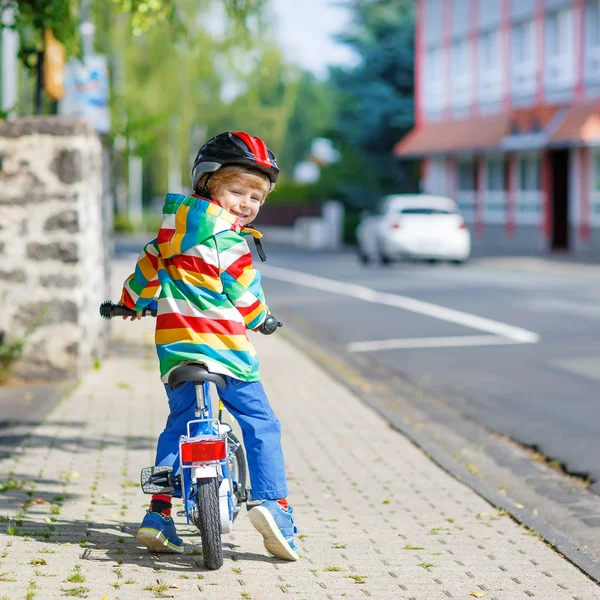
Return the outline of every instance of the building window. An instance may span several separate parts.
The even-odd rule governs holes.
[[[459,161],[458,166],[458,187],[459,191],[472,191],[475,189],[474,172],[474,164],[472,159],[464,159]]]
[[[474,219],[475,195],[475,170],[473,158],[464,158],[459,160],[458,165],[458,191],[456,200],[463,217],[470,222]]]
[[[535,24],[533,20],[521,22],[513,26],[512,33],[512,54],[511,58],[512,66],[512,89],[516,95],[527,95],[535,93]]]
[[[505,187],[504,160],[500,157],[488,158],[487,165],[487,189],[494,192],[503,191]]]
[[[471,71],[470,62],[469,41],[466,39],[462,39],[453,43],[452,48],[452,59],[451,63],[452,73],[452,105],[456,107],[467,107],[470,103],[471,83],[470,79]]]
[[[524,153],[519,155],[517,160],[518,176],[518,182],[516,207],[517,213],[525,218],[530,217],[534,219],[538,219],[541,213],[541,166],[539,153]]]
[[[572,85],[574,77],[574,57],[573,10],[569,8],[548,14],[546,20],[545,44],[546,46],[545,75],[547,88],[565,88]]]
[[[506,197],[505,199],[505,163],[503,157],[499,156],[488,156],[486,163],[486,173],[485,171],[486,187],[484,196],[485,200],[485,210],[486,220],[490,222],[501,222],[504,218]]]
[[[585,5],[585,55],[584,59],[586,79],[592,81],[600,81],[600,0],[595,0]]]
[[[443,51],[441,47],[437,47],[429,50],[425,57],[425,67],[424,71],[425,75],[424,88],[425,92],[424,105],[426,110],[430,112],[440,112],[444,106],[444,89],[443,64]]]
[[[482,101],[492,101],[499,100],[502,92],[501,70],[500,32],[497,30],[484,33],[480,36],[480,48],[479,52],[480,68],[479,94]]]

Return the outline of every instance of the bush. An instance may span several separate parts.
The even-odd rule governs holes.
[[[140,223],[136,224],[130,220],[128,215],[119,213],[114,215],[113,226],[115,232],[131,234],[136,233],[145,233],[149,232],[154,233],[160,229],[162,219],[161,216],[154,213],[144,212]]]
[[[344,215],[343,234],[343,240],[344,244],[356,245],[356,229],[359,223],[361,218],[360,213],[346,210]]]

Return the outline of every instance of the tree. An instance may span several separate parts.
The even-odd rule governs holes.
[[[161,23],[169,23],[172,27],[172,31],[181,31],[184,27],[184,21],[178,18],[179,0],[0,0],[0,31],[5,27],[16,30],[19,35],[19,57],[24,67],[38,76],[38,88],[41,84],[41,74],[40,65],[44,48],[44,31],[49,28],[57,40],[65,45],[68,57],[81,55],[81,47],[79,25],[81,13],[86,12],[90,6],[97,11],[105,11],[112,4],[117,12],[125,14],[129,17],[129,32],[135,36],[139,36],[151,30]],[[238,29],[246,30],[250,17],[260,14],[265,0],[221,0],[230,19],[238,25]],[[11,19],[4,19],[6,13],[11,14]]]
[[[416,190],[416,172],[413,164],[398,164],[392,153],[393,146],[413,127],[414,82],[414,0],[349,0],[346,4],[353,14],[352,26],[345,32],[337,36],[338,40],[350,47],[359,59],[356,66],[330,68],[330,84],[335,91],[338,114],[331,136],[338,144],[342,153],[342,162],[347,161],[358,168],[345,170],[343,165],[334,165],[322,175],[325,179],[342,170],[347,176],[338,187],[337,194],[351,206],[360,208],[372,205],[377,197],[386,193]]]

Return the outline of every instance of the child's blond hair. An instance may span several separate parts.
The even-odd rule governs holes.
[[[270,181],[267,175],[257,170],[240,165],[225,165],[209,176],[205,175],[200,181],[198,187],[202,188],[206,183],[207,176],[208,180],[207,186],[210,193],[213,197],[218,195],[221,188],[225,185],[241,179],[244,183],[257,190],[263,193],[263,197],[261,203],[265,201],[270,189]]]

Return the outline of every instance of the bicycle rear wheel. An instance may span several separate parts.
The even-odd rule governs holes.
[[[232,456],[231,475],[233,482],[235,482],[235,487],[234,492],[239,504],[246,500],[247,486],[248,479],[245,453],[243,445],[239,441],[237,437],[232,432],[228,432],[228,440],[230,445],[237,445],[237,448]],[[234,521],[237,516],[238,512],[234,510]]]
[[[223,555],[221,538],[219,506],[218,483],[218,478],[198,478],[197,483],[197,520],[196,524],[200,531],[203,552],[204,564],[207,569],[215,570],[220,568],[223,564]]]

